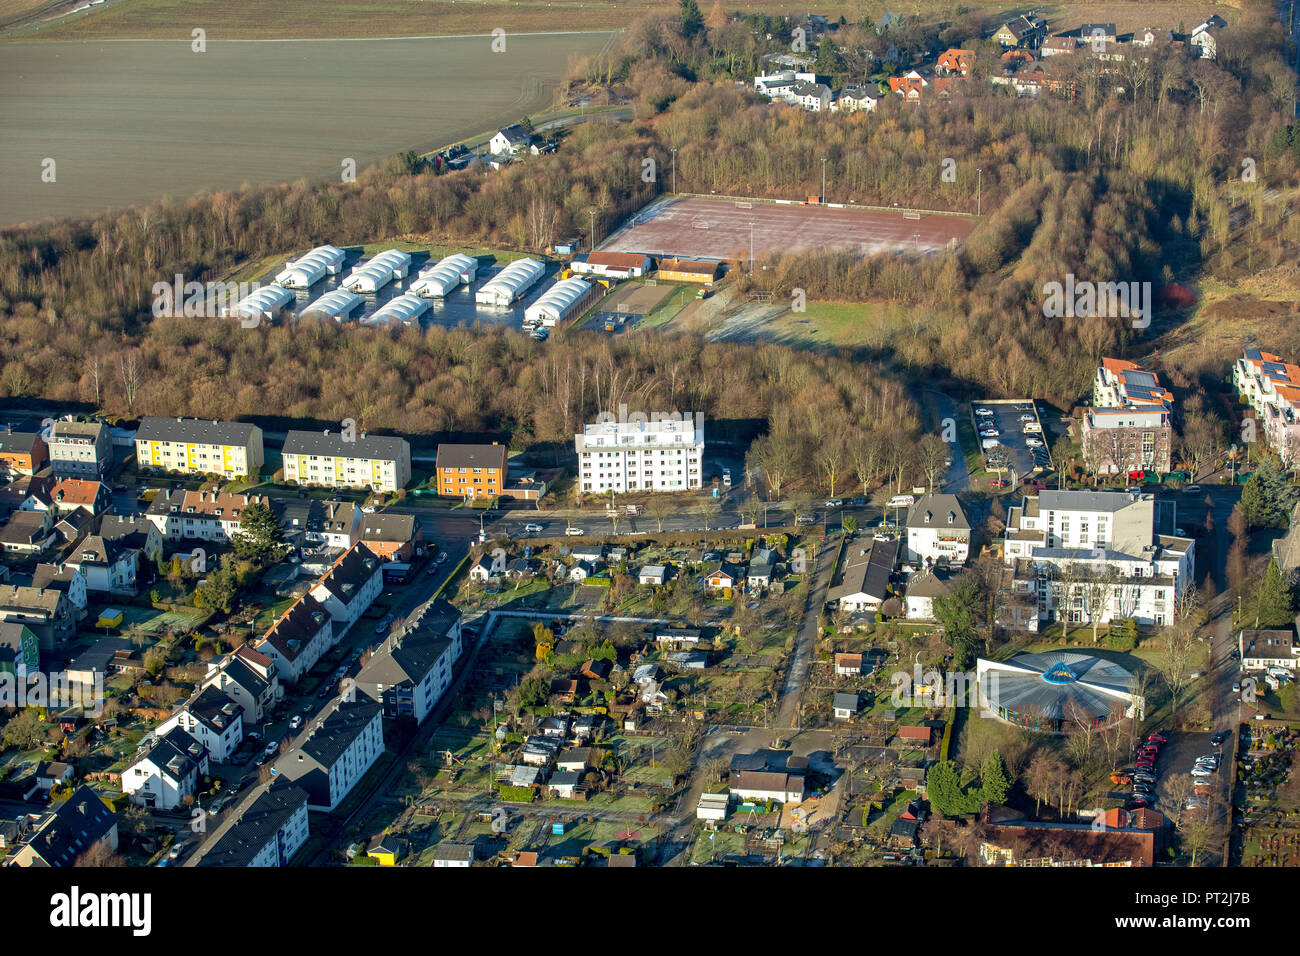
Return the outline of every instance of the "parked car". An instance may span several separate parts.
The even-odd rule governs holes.
[[[1201,491],[1201,486],[1194,484],[1183,487],[1185,488],[1182,490],[1186,493],[1196,493]]]
[[[887,506],[891,508],[896,508],[909,506],[915,503],[915,499],[913,495],[896,495],[888,501]]]
[[[1033,437],[1028,437],[1024,440],[1026,446],[1032,448],[1039,448],[1044,447],[1044,443],[1040,439]]]
[[[264,750],[264,753],[270,756],[274,755],[278,750],[280,745],[279,741],[271,741]]]
[[[296,715],[289,721],[289,727],[291,731],[298,731],[303,725],[303,717],[300,715]]]
[[[441,564],[447,560],[448,556],[446,552],[440,552],[435,559],[436,563]]]
[[[537,523],[529,523],[525,525],[523,530],[528,533],[539,533],[543,530],[541,525]]]
[[[997,488],[1006,488],[1009,483],[1006,479],[999,479],[995,478],[990,480],[989,483],[990,487]]]
[[[986,408],[979,407],[974,410],[976,415],[982,418],[988,418],[993,417],[994,413],[990,410]]]
[[[843,499],[828,499],[825,503],[825,507],[830,508],[837,508],[842,507],[844,503]]]
[[[1214,746],[1222,746],[1230,736],[1230,731],[1222,731],[1215,734],[1211,737],[1211,741]]]
[[[1147,741],[1159,744],[1163,744],[1167,742],[1167,738],[1159,732],[1152,732],[1147,735]]]

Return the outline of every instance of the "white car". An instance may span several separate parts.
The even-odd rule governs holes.
[[[1040,439],[1032,437],[1025,438],[1025,446],[1033,448],[1039,448],[1043,447],[1043,443]]]
[[[568,527],[565,532],[565,536],[581,536],[585,534],[584,530],[580,528]]]
[[[303,726],[303,719],[301,715],[296,715],[291,718],[289,725],[290,731],[297,731]]]
[[[993,417],[994,413],[990,410],[985,408],[975,408],[975,414],[980,417]]]
[[[528,533],[540,533],[542,530],[542,525],[535,523],[529,523],[525,525],[523,530]]]
[[[1000,441],[995,438],[985,438],[981,444],[983,449],[990,449],[998,447],[1000,445]]]
[[[1041,434],[1042,430],[1042,426],[1035,422],[1025,423],[1022,429],[1023,432],[1030,433]]]
[[[887,504],[887,507],[894,508],[909,506],[915,503],[915,498],[911,495],[898,495],[891,498]]]
[[[1035,420],[1034,415],[1027,413],[1019,415],[1019,421],[1024,422],[1034,422]]]

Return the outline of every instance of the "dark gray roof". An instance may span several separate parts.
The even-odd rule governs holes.
[[[51,435],[51,440],[70,439],[87,439],[93,442],[106,427],[102,422],[65,421],[59,420],[52,426]]]
[[[281,772],[288,772],[301,754],[325,770],[331,768],[381,711],[380,705],[368,700],[360,700],[352,702],[341,701],[321,720],[314,725],[308,737],[281,761]]]
[[[96,791],[86,785],[77,789],[69,799],[57,807],[28,843],[46,865],[53,867],[72,866],[80,855],[105,837],[116,824],[116,814],[105,804]]]
[[[934,493],[924,495],[913,504],[908,513],[907,528],[945,527],[962,530],[969,530],[970,526],[958,498],[951,494]]]
[[[180,781],[193,772],[197,772],[201,761],[206,754],[206,747],[178,725],[164,735],[156,739],[152,747],[134,764],[147,759],[174,779]]]
[[[448,842],[437,846],[434,855],[434,860],[445,860],[461,862],[473,862],[475,855],[475,847],[471,844],[452,843]]]
[[[416,516],[411,514],[389,513],[376,513],[372,514],[363,514],[360,530],[362,540],[408,542],[414,539],[417,527]]]
[[[375,574],[380,573],[380,562],[377,556],[363,544],[356,544],[337,559],[332,567],[319,579],[318,584],[324,587],[343,604],[350,604],[364,586]]]
[[[364,691],[368,687],[379,684],[390,686],[408,683],[418,684],[438,663],[441,658],[451,647],[452,641],[428,632],[418,631],[412,634],[391,638],[371,658],[358,674],[356,680],[358,688]]]
[[[276,781],[248,807],[212,848],[205,853],[196,866],[239,867],[248,866],[270,841],[274,840],[278,831],[309,801],[306,790],[283,781]]]
[[[845,556],[841,583],[830,589],[828,599],[834,601],[860,593],[882,600],[886,598],[889,579],[896,561],[898,549],[898,539],[874,540],[869,547],[852,546],[852,553]]]
[[[482,468],[505,469],[507,462],[507,449],[505,445],[497,444],[439,444],[437,449],[436,468]]]
[[[242,711],[238,704],[222,690],[213,685],[209,685],[190,701],[186,708],[190,714],[219,734],[224,733],[235,721],[241,717]]]
[[[563,771],[553,774],[548,784],[553,787],[575,787],[579,785],[581,780],[582,775],[580,771]]]
[[[201,419],[144,417],[135,435],[137,440],[182,442],[219,445],[248,445],[258,427],[250,423]]]
[[[405,457],[404,448],[408,444],[401,437],[372,435],[364,433],[357,435],[355,441],[345,441],[340,432],[324,432],[289,430],[286,435],[282,449],[284,454],[314,455],[360,459],[372,459],[402,461]]]
[[[35,433],[10,431],[0,431],[0,453],[8,453],[31,454],[40,436]]]
[[[860,703],[859,695],[855,693],[836,692],[833,698],[833,709],[848,709],[855,712],[857,711]]]
[[[295,660],[305,647],[325,628],[332,628],[332,618],[323,605],[308,593],[304,595],[278,618],[264,636],[264,640],[276,649],[287,660]]]

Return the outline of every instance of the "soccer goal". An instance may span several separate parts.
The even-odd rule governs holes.
[[[735,201],[735,208],[742,209],[749,209],[753,208],[753,203],[748,201]]]
[[[920,220],[922,217],[922,213],[915,211],[903,211],[903,218],[906,220]]]

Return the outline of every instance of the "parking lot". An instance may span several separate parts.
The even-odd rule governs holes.
[[[1046,449],[1042,431],[1030,433],[1024,431],[1025,425],[1042,427],[1034,403],[1027,400],[991,400],[972,403],[972,413],[977,433],[991,423],[999,434],[996,439],[1006,450],[1009,469],[1015,472],[1015,481],[1023,480],[1036,468],[1046,470],[1050,465],[1050,457]],[[1035,450],[1026,445],[1026,438],[1035,438],[1044,442],[1036,461]],[[982,416],[976,413],[982,409],[989,411],[991,415]],[[1032,416],[1032,421],[1021,421],[1022,416]]]

